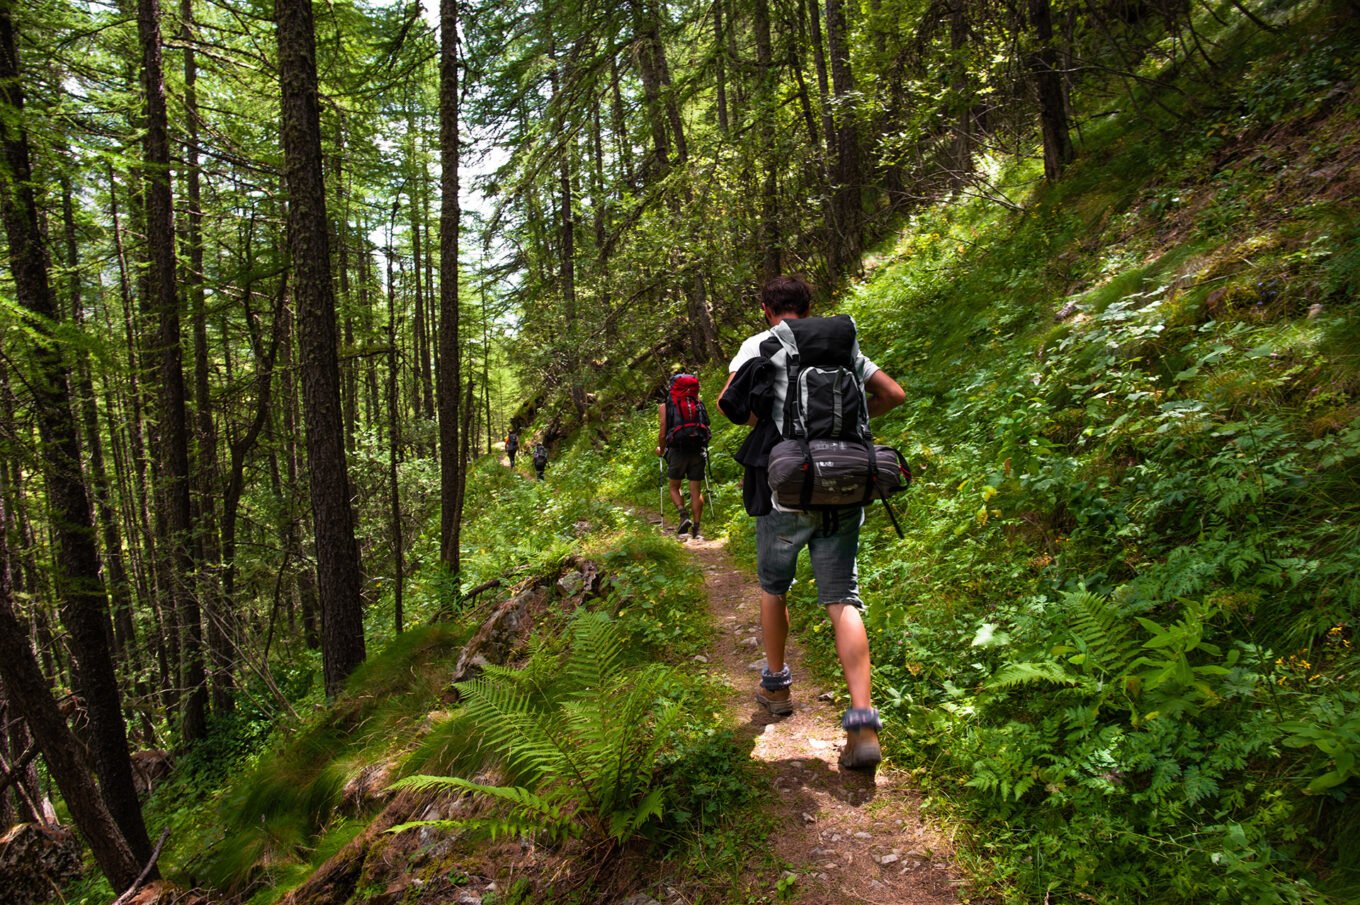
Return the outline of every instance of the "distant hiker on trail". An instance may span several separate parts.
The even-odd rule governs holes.
[[[776,716],[792,713],[791,674],[783,656],[790,622],[785,598],[794,578],[799,551],[808,547],[818,595],[834,627],[835,645],[850,692],[850,707],[841,719],[848,737],[839,761],[844,768],[871,769],[881,760],[878,731],[882,727],[878,712],[872,705],[870,655],[857,583],[858,538],[864,515],[863,503],[815,511],[780,505],[772,492],[767,471],[771,450],[785,437],[797,437],[807,449],[807,438],[818,433],[805,427],[862,418],[866,436],[868,417],[886,412],[905,401],[902,388],[859,351],[853,320],[846,316],[808,318],[812,291],[803,280],[782,275],[768,282],[759,293],[764,318],[771,328],[746,339],[729,365],[729,379],[718,405],[734,423],[754,427],[735,458],[745,467],[744,502],[748,513],[756,517],[757,562],[766,664],[755,696],[758,704]],[[816,393],[831,385],[836,405],[820,404],[814,413],[805,394],[811,381],[827,375],[835,379],[812,387]],[[789,393],[790,380],[796,381],[797,392]]]
[[[532,461],[539,481],[544,480],[544,472],[548,462],[548,450],[540,440],[534,446],[532,452]]]
[[[519,439],[517,431],[511,430],[505,440],[505,448],[509,461],[509,466],[513,469],[517,452],[519,447]]]
[[[671,377],[666,401],[658,407],[659,430],[656,454],[666,459],[670,498],[676,508],[678,521],[677,534],[689,532],[692,540],[701,540],[700,525],[704,502],[702,487],[707,456],[707,445],[711,434],[708,412],[699,397],[699,382],[696,376],[682,373]],[[688,480],[690,493],[690,509],[686,511],[681,488],[682,480]]]

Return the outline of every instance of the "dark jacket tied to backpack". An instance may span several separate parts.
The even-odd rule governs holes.
[[[696,376],[688,374],[677,374],[671,381],[666,401],[666,447],[696,451],[707,446],[711,435],[709,416],[703,402],[699,398],[699,382]]]

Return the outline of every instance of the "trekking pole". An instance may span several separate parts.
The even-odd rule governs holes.
[[[711,480],[711,464],[709,458],[709,450],[705,446],[703,455],[704,457],[704,492],[710,511],[710,524],[716,517],[716,506],[713,494]]]
[[[658,481],[659,503],[659,512],[664,528],[665,505],[664,507],[665,495],[665,467],[663,458],[658,455]]]

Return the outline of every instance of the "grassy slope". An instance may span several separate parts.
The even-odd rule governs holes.
[[[1217,35],[1218,81],[1162,96],[1183,118],[1171,119],[1143,98],[1083,127],[1082,158],[1056,186],[1036,185],[1033,162],[1003,167],[998,184],[1025,208],[1018,214],[973,199],[921,212],[879,254],[873,272],[842,306],[857,317],[865,349],[909,389],[909,403],[878,428],[925,468],[912,496],[905,544],[880,529],[867,544],[862,567],[873,614],[878,692],[892,718],[892,756],[927,770],[938,796],[974,822],[980,873],[1017,900],[1176,901],[1338,901],[1358,894],[1360,721],[1352,644],[1360,611],[1360,360],[1355,350],[1360,269],[1358,35],[1344,15],[1298,6],[1288,32],[1273,36],[1247,26]]]

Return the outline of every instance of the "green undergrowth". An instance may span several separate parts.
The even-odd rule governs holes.
[[[1142,106],[1084,130],[1080,159],[1056,186],[1026,190],[1024,166],[1001,175],[1023,212],[965,200],[919,213],[877,256],[878,267],[843,305],[859,322],[863,347],[908,389],[908,403],[876,425],[880,438],[900,446],[918,470],[904,515],[905,542],[872,523],[860,555],[880,701],[888,719],[889,757],[919,770],[936,806],[972,824],[970,855],[982,887],[1011,901],[1190,902],[1343,902],[1360,896],[1360,681],[1352,642],[1360,625],[1360,358],[1357,351],[1360,225],[1353,174],[1337,182],[1360,122],[1354,75],[1360,61],[1355,25],[1322,9],[1301,10],[1281,36],[1254,30],[1217,34],[1222,92],[1171,121]]]
[[[392,586],[384,587],[368,613],[369,658],[330,705],[316,697],[314,656],[301,651],[297,668],[276,668],[275,678],[289,705],[246,707],[214,725],[212,744],[195,748],[148,804],[149,823],[172,833],[160,866],[170,878],[260,904],[277,901],[362,831],[381,805],[373,799],[346,800],[346,789],[365,772],[384,771],[385,782],[417,774],[456,775],[476,750],[478,771],[498,769],[497,739],[505,725],[472,714],[466,701],[516,699],[517,674],[544,680],[549,693],[536,714],[555,712],[580,736],[567,761],[539,761],[515,775],[532,794],[566,809],[584,788],[604,791],[593,825],[613,846],[684,864],[704,863],[711,902],[726,901],[724,889],[740,887],[757,842],[750,834],[761,825],[749,797],[749,743],[736,739],[710,704],[719,691],[687,667],[704,648],[711,630],[700,575],[675,540],[658,535],[630,502],[626,474],[617,486],[599,476],[624,473],[603,449],[564,450],[541,483],[527,469],[511,471],[487,457],[469,475],[462,575],[455,581],[432,567],[418,567],[405,588],[405,632],[393,632]],[[557,588],[585,563],[595,564],[601,584],[579,613],[551,605],[536,624],[528,658],[515,669],[493,669],[455,690],[448,681],[461,649],[497,601],[535,582]],[[493,809],[484,815],[487,827],[512,826],[548,845],[571,845],[579,812],[564,819]],[[626,788],[610,770],[600,786],[588,784],[603,751],[629,769]],[[559,894],[550,881],[528,878],[522,891],[534,901],[550,902]],[[67,896],[70,901],[101,901],[107,890],[89,883]],[[410,545],[414,562],[433,548],[433,525]],[[576,649],[612,652],[605,661],[570,655]],[[465,593],[494,579],[501,584],[473,596]],[[595,641],[572,645],[591,626]],[[270,694],[252,686],[244,699]],[[628,733],[609,728],[626,717]],[[486,781],[475,772],[458,782]],[[595,681],[582,662],[598,668]]]

